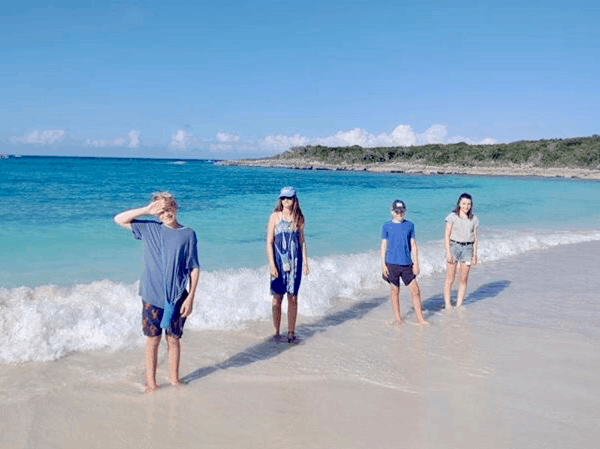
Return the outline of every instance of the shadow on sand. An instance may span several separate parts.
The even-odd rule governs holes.
[[[329,328],[340,325],[348,321],[361,319],[371,311],[389,300],[386,296],[358,302],[348,308],[326,316],[311,324],[302,324],[297,327],[298,341],[294,343],[289,343],[284,339],[277,341],[271,337],[246,349],[215,365],[200,368],[181,378],[182,382],[191,383],[220,369],[245,366],[253,363],[270,359],[293,347],[297,344],[301,344],[318,333],[324,332]],[[485,284],[469,294],[462,304],[469,304],[486,299],[492,298],[498,295],[510,285],[510,281],[502,280]],[[444,305],[443,296],[439,294],[429,298],[423,302],[423,310],[435,312],[442,310]]]
[[[482,285],[476,290],[467,295],[463,302],[463,305],[471,304],[486,299],[494,298],[511,285],[509,280],[501,280],[488,283]],[[429,298],[422,303],[424,311],[436,312],[444,309],[444,305],[443,294],[439,294]],[[455,292],[453,292],[453,298],[456,297]]]
[[[288,343],[286,338],[280,341],[276,341],[271,337],[238,353],[226,360],[214,365],[200,368],[187,375],[181,379],[182,382],[189,383],[209,375],[217,370],[245,366],[253,363],[270,359],[314,336],[316,333],[324,332],[329,328],[339,325],[352,320],[357,320],[362,318],[371,311],[388,300],[384,297],[382,298],[375,298],[358,302],[346,309],[330,314],[311,324],[300,324],[296,329],[299,340],[294,343]]]

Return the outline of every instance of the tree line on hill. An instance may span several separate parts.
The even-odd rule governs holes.
[[[522,165],[545,168],[558,167],[600,169],[600,136],[595,134],[590,137],[585,137],[531,141],[520,141],[503,144],[469,145],[463,142],[451,144],[430,144],[418,146],[409,146],[365,148],[357,145],[348,147],[306,146],[292,148],[271,158],[284,161],[288,159],[302,160],[330,164],[371,164],[395,162],[411,162],[438,165],[487,166]]]

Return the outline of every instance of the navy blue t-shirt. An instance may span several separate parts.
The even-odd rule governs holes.
[[[189,274],[193,268],[200,268],[197,249],[197,240],[195,232],[190,228],[184,227],[176,229],[170,228],[158,222],[150,220],[134,220],[131,224],[133,234],[136,239],[142,240],[143,248],[144,269],[140,283],[139,293],[144,301],[160,308],[164,308],[164,302],[167,295],[170,302],[176,302],[182,295],[185,290]]]
[[[411,251],[411,239],[415,239],[415,230],[414,225],[411,221],[407,220],[397,223],[390,220],[383,225],[382,230],[382,239],[387,240],[386,262],[391,264],[406,265],[412,264]]]

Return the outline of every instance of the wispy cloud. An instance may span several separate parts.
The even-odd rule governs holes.
[[[269,151],[276,152],[296,146],[314,145],[335,146],[351,146],[358,145],[364,147],[393,146],[408,146],[430,144],[436,144],[453,143],[462,141],[473,144],[491,144],[497,141],[492,138],[486,138],[482,140],[474,139],[461,136],[449,137],[446,126],[437,124],[433,125],[422,133],[418,133],[409,125],[400,124],[390,133],[373,134],[362,128],[356,128],[344,131],[339,131],[329,136],[317,137],[303,136],[299,134],[290,135],[282,134],[267,135],[258,141],[257,145]]]
[[[63,130],[49,130],[39,131],[37,129],[20,137],[13,136],[11,139],[14,143],[29,143],[34,144],[49,145],[57,142],[61,140],[65,137],[66,132]]]

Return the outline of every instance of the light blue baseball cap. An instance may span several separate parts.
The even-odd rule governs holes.
[[[282,188],[279,195],[279,198],[288,197],[292,197],[296,196],[296,192],[294,188],[290,186],[285,186],[287,187]]]

